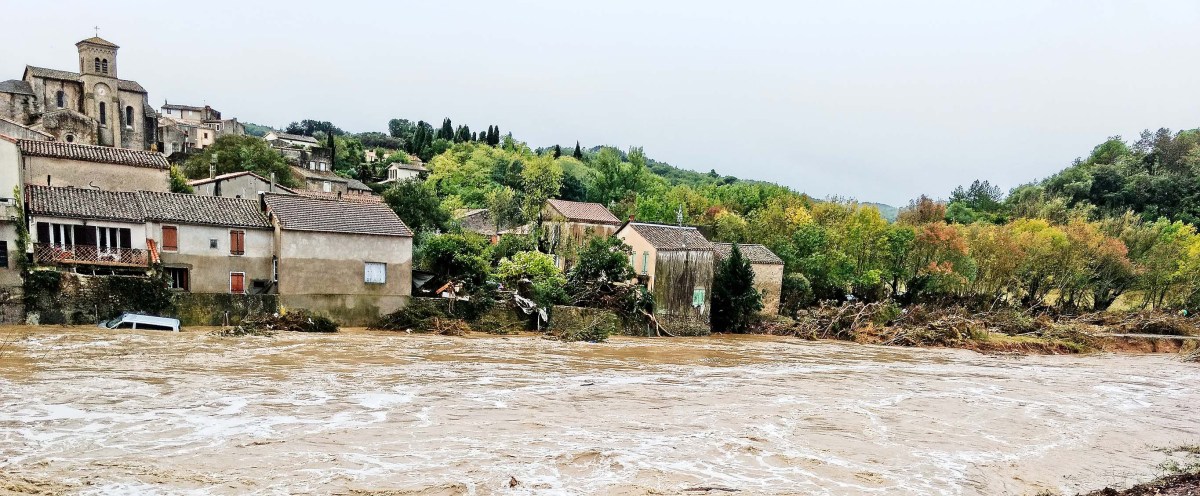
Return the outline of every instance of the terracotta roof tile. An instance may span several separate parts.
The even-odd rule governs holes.
[[[410,237],[414,234],[389,207],[382,203],[353,202],[311,198],[298,195],[268,194],[264,198],[269,210],[276,216],[283,230],[293,230]]]
[[[27,66],[25,70],[35,77],[77,82],[81,82],[81,75],[75,72],[31,66]],[[117,79],[117,86],[118,90],[122,90],[143,93],[148,93],[137,81]]]
[[[748,259],[752,264],[764,264],[783,265],[784,261],[762,244],[738,244],[738,247],[744,257]],[[716,255],[721,260],[728,258],[732,252],[732,243],[713,243]]]
[[[27,185],[25,192],[30,214],[57,217],[140,222],[144,222],[144,212],[138,198],[137,193],[108,191],[80,188],[67,188]]]
[[[272,227],[266,215],[261,211],[258,200],[212,196],[138,191],[138,197],[147,220],[156,221],[175,222],[187,224],[239,227],[268,229]]]
[[[554,199],[550,199],[546,202],[553,208],[569,220],[603,224],[620,225],[621,221],[606,208],[602,205],[598,203],[577,202],[573,201]]]
[[[658,250],[662,251],[685,250],[713,250],[714,246],[694,227],[685,227],[635,222],[631,222],[621,229],[631,228]]]
[[[88,43],[109,47],[114,48],[120,48],[113,43],[96,36],[79,41],[75,44],[78,45]]]
[[[188,181],[188,185],[195,186],[222,181],[248,175],[266,183],[271,181],[251,171],[240,171],[220,175],[210,178],[206,178]],[[296,191],[291,188],[286,187],[276,183],[275,188],[287,193],[295,193]]]
[[[165,157],[161,153],[155,152],[124,149],[120,148],[59,142],[31,140],[19,140],[18,145],[23,155],[65,159],[91,162],[106,163],[160,169],[167,169],[169,165]]]
[[[320,199],[361,203],[382,203],[382,198],[376,195],[370,194],[361,194],[357,193],[343,194],[339,195],[338,193],[332,192],[327,193],[322,191],[302,190],[297,190],[296,194],[306,197]]]

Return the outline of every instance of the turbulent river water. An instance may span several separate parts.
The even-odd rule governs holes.
[[[0,495],[7,479],[80,494],[703,494],[699,488],[737,489],[742,494],[1031,495],[1043,490],[1074,492],[1153,477],[1164,455],[1155,448],[1200,441],[1200,368],[1166,355],[998,357],[957,350],[902,349],[768,337],[720,337],[685,339],[617,339],[605,344],[559,343],[531,336],[460,338],[352,331],[331,335],[285,334],[274,337],[220,338],[203,332],[163,333],[70,328],[14,328],[0,330]]]

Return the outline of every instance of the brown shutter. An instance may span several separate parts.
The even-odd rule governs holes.
[[[244,294],[244,273],[231,273],[230,286],[230,292],[234,294]]]
[[[177,227],[175,226],[162,226],[162,249],[168,251],[178,251]]]
[[[236,255],[240,255],[244,254],[244,231],[230,231],[230,253]]]

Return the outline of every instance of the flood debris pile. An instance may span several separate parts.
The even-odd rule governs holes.
[[[338,325],[329,318],[303,310],[298,310],[282,314],[260,315],[246,318],[239,325],[213,332],[214,335],[225,337],[256,336],[271,336],[281,331],[288,332],[306,332],[329,333],[338,332]]]
[[[552,310],[552,318],[550,327],[547,332],[548,336],[563,341],[573,341],[602,342],[607,340],[609,336],[618,333],[621,329],[621,320],[616,313],[604,309],[566,306],[555,306]]]
[[[1186,445],[1158,450],[1171,457],[1158,467],[1166,474],[1153,481],[1137,485],[1121,490],[1110,487],[1079,495],[1080,496],[1193,496],[1200,495],[1200,445]]]
[[[527,322],[519,318],[512,306],[506,303],[494,302],[484,309],[474,307],[466,308],[461,301],[453,302],[448,299],[424,298],[414,298],[410,303],[400,310],[384,316],[370,328],[371,329],[460,336],[472,331],[496,334],[514,334],[526,328]]]
[[[869,344],[909,346],[957,347],[987,352],[1046,353],[1050,354],[1079,353],[1103,349],[1104,343],[1100,335],[1111,333],[1167,334],[1177,336],[1196,335],[1196,323],[1185,317],[1160,312],[1102,313],[1071,315],[1015,309],[971,311],[964,307],[917,304],[904,308],[890,302],[863,303],[859,302],[836,303],[826,302],[816,307],[799,312],[794,320],[787,318],[761,322],[757,330],[768,334],[792,335],[809,339],[837,339]]]

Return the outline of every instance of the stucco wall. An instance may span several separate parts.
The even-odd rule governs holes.
[[[404,237],[363,235],[284,230],[279,232],[279,283],[280,305],[286,308],[305,308],[331,317],[346,325],[368,325],[381,315],[401,308],[411,295],[412,239]],[[385,284],[371,284],[364,282],[365,262],[387,263]]]
[[[760,314],[767,315],[774,315],[778,313],[780,295],[784,270],[784,265],[780,264],[751,264],[755,275],[754,282],[755,287],[762,295],[763,308]]]
[[[164,223],[148,223],[149,235],[160,248],[160,256],[164,267],[181,267],[189,269],[189,291],[193,293],[230,293],[230,272],[245,272],[245,288],[248,293],[262,291],[253,287],[252,282],[256,280],[270,281],[272,277],[273,233],[270,229],[251,229]],[[162,248],[162,225],[173,225],[177,227],[178,251],[168,251]],[[241,230],[245,232],[244,255],[234,255],[230,253],[230,230]],[[211,242],[214,238],[217,242],[217,248],[211,248]]]
[[[644,274],[648,276],[647,289],[653,291],[655,287],[656,275],[656,264],[657,252],[655,248],[633,229],[628,228],[619,232],[618,237],[627,245],[633,249],[633,253],[631,261],[635,274]]]
[[[14,188],[22,184],[20,178],[20,161],[19,149],[16,144],[6,140],[0,139],[0,198],[12,198],[13,194]]]
[[[18,302],[23,280],[18,268],[18,260],[21,255],[18,250],[17,243],[16,225],[5,215],[4,220],[0,220],[0,241],[7,241],[8,268],[0,267],[0,304],[13,299]],[[10,210],[7,206],[4,210]]]
[[[59,187],[96,188],[112,191],[142,191],[169,192],[169,174],[167,170],[111,164],[87,162],[55,158],[27,156],[23,158],[24,166],[24,179],[26,183]],[[47,185],[47,176],[51,177]]]

